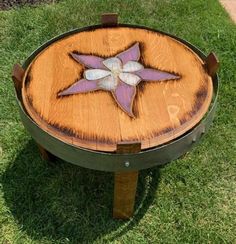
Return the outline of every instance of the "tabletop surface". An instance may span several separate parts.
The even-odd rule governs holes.
[[[68,143],[81,147],[94,150],[110,152],[115,151],[118,142],[141,142],[141,149],[148,149],[168,142],[182,135],[192,128],[203,118],[209,107],[212,99],[213,89],[212,80],[203,67],[203,61],[188,47],[175,39],[160,33],[141,28],[127,27],[111,27],[84,31],[66,37],[53,43],[37,55],[31,63],[26,71],[23,83],[22,92],[23,101],[25,108],[34,121],[43,129],[54,136]]]

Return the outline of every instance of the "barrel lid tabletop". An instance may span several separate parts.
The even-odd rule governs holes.
[[[188,46],[174,38],[162,33],[139,27],[124,26],[108,27],[95,27],[69,35],[53,42],[39,53],[31,62],[25,72],[22,89],[22,97],[25,109],[30,116],[41,128],[57,138],[75,146],[100,151],[111,152],[115,151],[119,142],[140,142],[142,150],[158,146],[167,143],[189,131],[201,120],[208,110],[213,96],[213,87],[212,80],[205,69],[202,59]]]

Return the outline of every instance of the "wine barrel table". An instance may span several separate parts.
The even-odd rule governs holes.
[[[50,159],[52,155],[77,165],[92,169],[114,172],[114,198],[113,217],[126,219],[132,216],[139,170],[163,164],[177,158],[188,151],[198,141],[208,128],[213,118],[216,105],[218,85],[218,78],[216,72],[219,64],[215,55],[211,53],[206,57],[201,51],[187,42],[172,35],[145,27],[117,23],[117,14],[103,14],[101,20],[102,24],[74,30],[61,35],[49,41],[34,52],[25,62],[22,67],[18,63],[14,66],[12,75],[15,86],[17,99],[22,122],[39,146],[40,152],[44,159]]]

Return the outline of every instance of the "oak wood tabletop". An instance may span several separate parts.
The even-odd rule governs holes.
[[[64,38],[53,43],[37,55],[31,63],[25,73],[23,82],[22,95],[25,108],[34,121],[43,129],[54,136],[73,145],[93,150],[111,152],[115,151],[119,142],[140,142],[142,150],[158,146],[168,142],[182,135],[199,123],[208,110],[212,99],[213,91],[212,79],[204,68],[204,63],[194,51],[179,41],[167,35],[142,28],[123,27],[100,28],[88,31],[83,31]]]

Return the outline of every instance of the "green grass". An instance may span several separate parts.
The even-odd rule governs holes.
[[[216,0],[163,0],[91,1],[64,0],[57,4],[19,8],[4,12],[0,10],[0,170],[0,243],[105,243],[109,242],[124,243],[236,243],[236,94],[236,27]],[[113,186],[113,178],[111,173],[98,172],[77,167],[61,161],[53,165],[48,164],[40,159],[36,146],[21,124],[14,96],[13,87],[10,76],[12,65],[16,62],[23,62],[30,53],[49,38],[71,29],[98,23],[101,12],[119,12],[120,22],[144,25],[174,34],[191,42],[208,54],[212,49],[216,52],[221,62],[220,76],[221,80],[218,113],[208,134],[203,138],[202,142],[184,157],[163,167],[142,171],[139,182],[135,216],[129,221],[118,221],[111,218]]]

